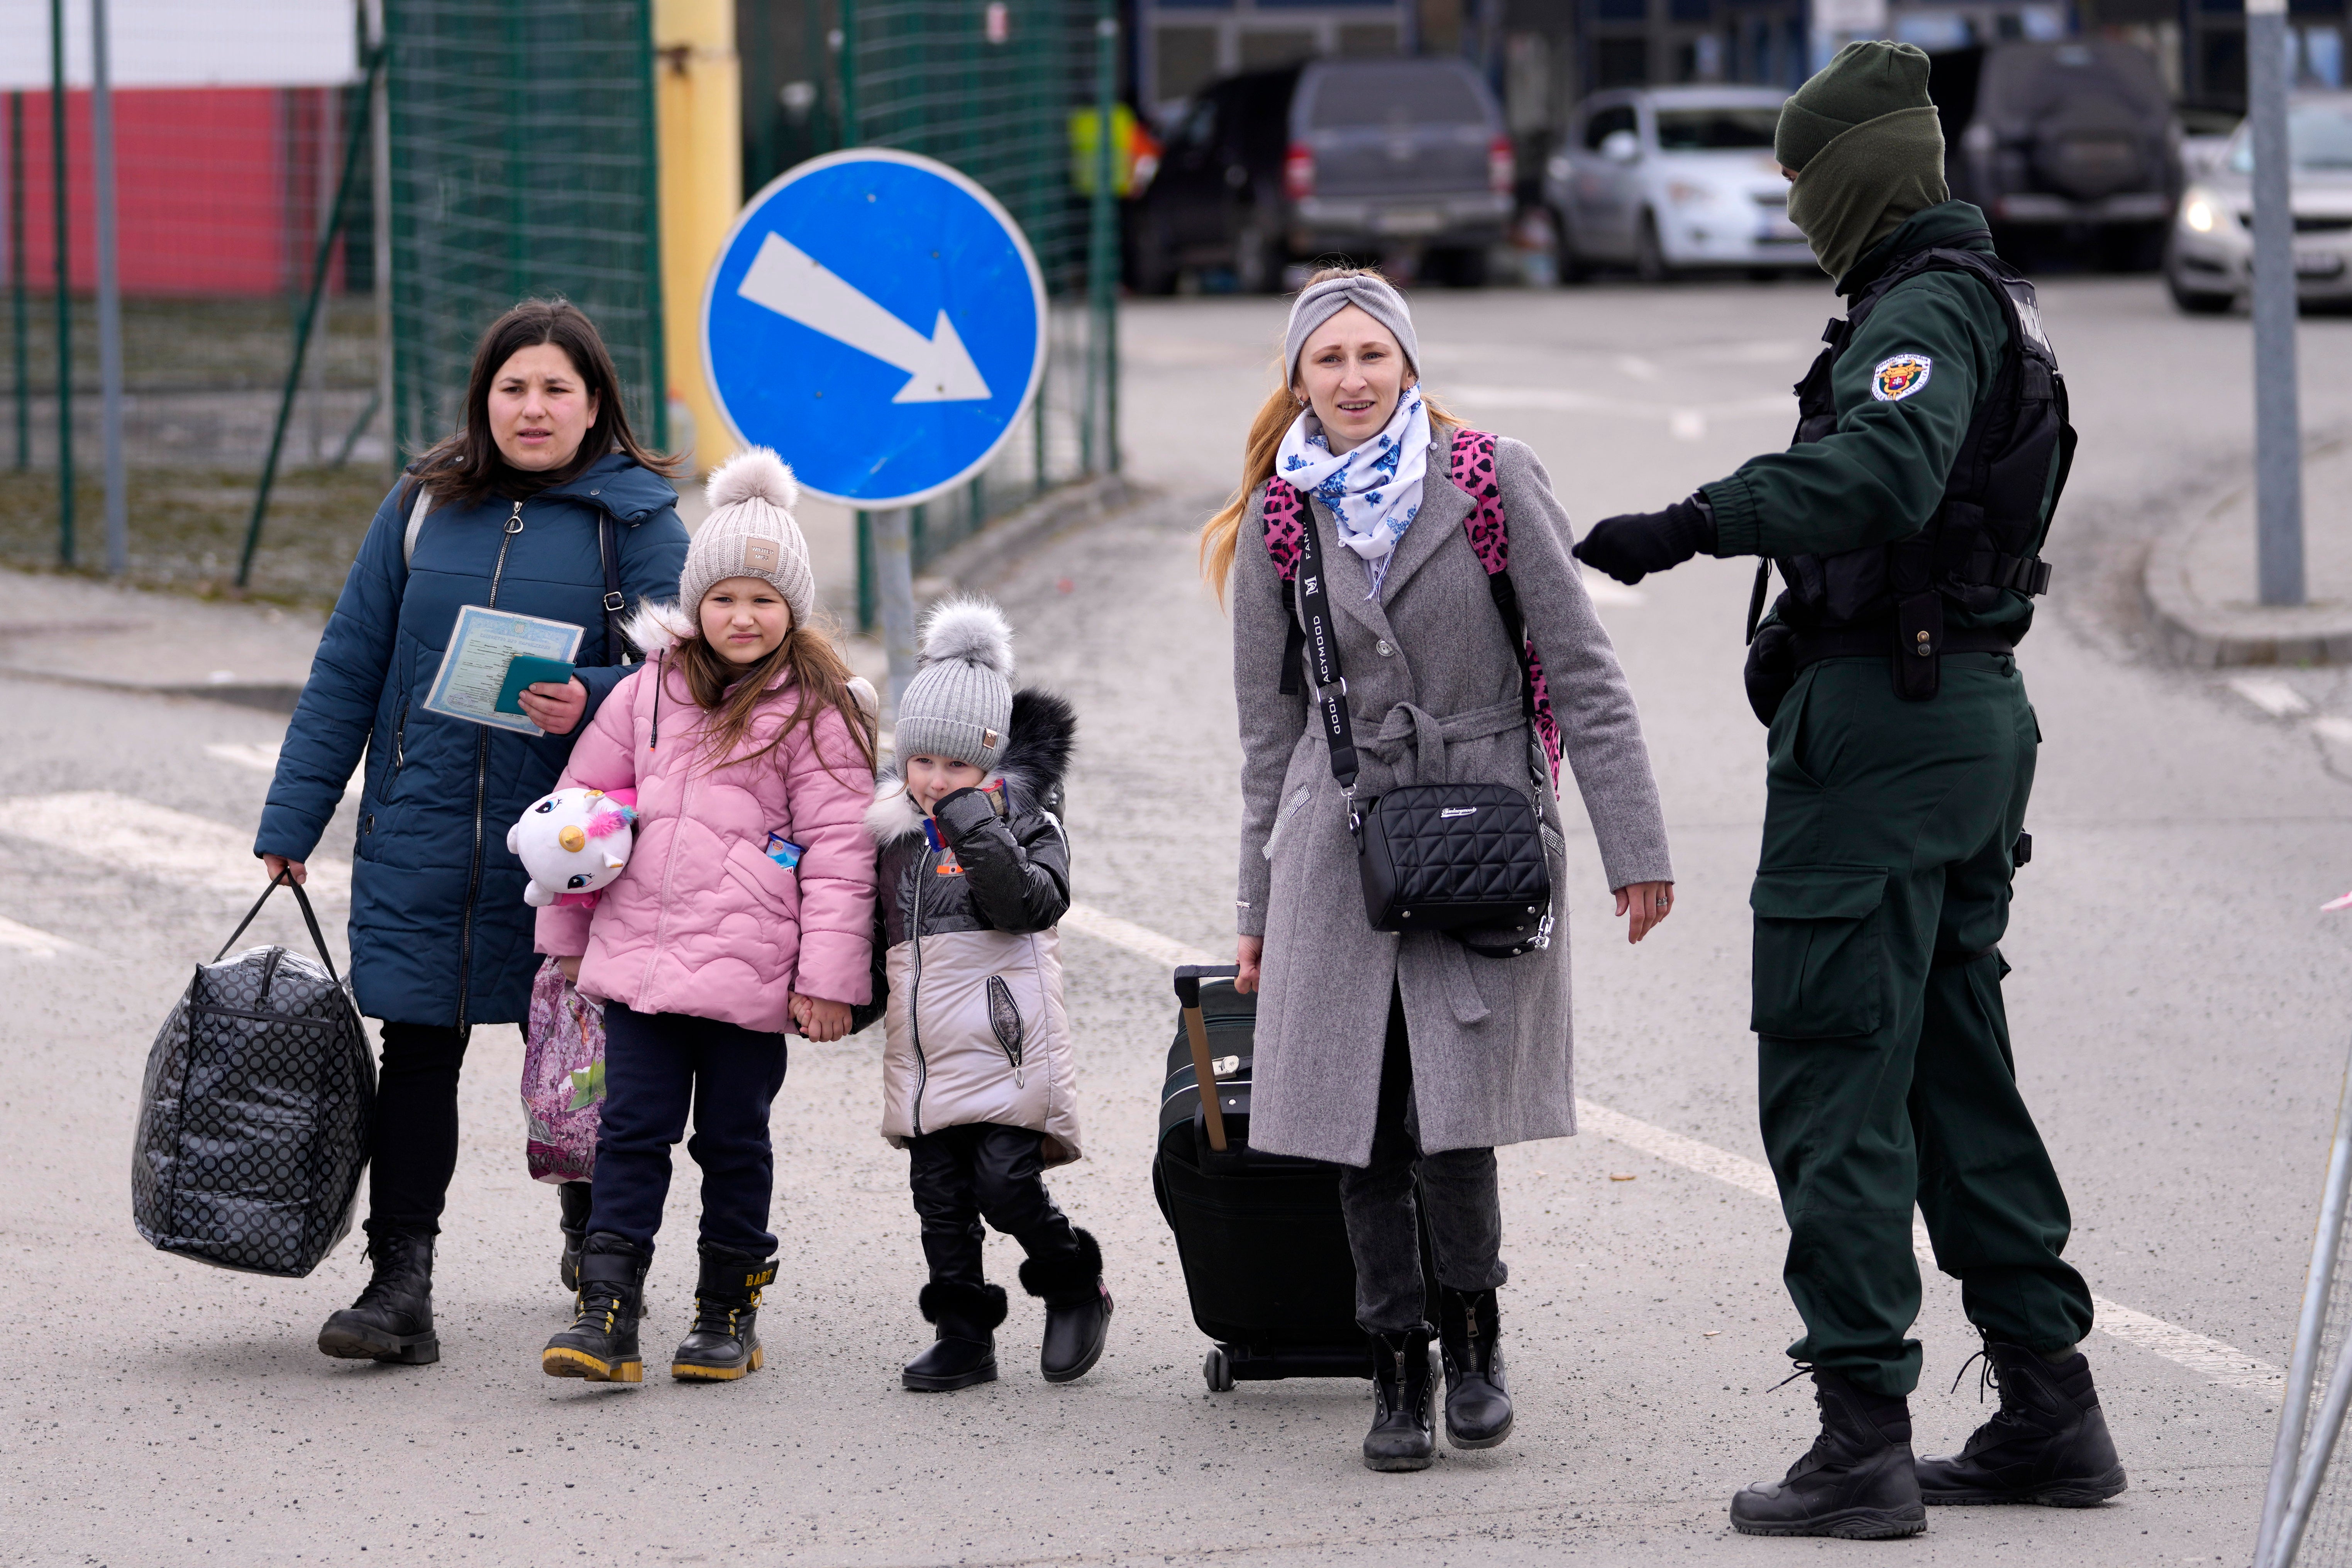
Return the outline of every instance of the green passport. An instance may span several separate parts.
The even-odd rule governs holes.
[[[574,666],[563,660],[520,654],[509,662],[494,706],[497,711],[520,715],[524,712],[517,699],[525,688],[541,682],[563,683],[572,678]]]

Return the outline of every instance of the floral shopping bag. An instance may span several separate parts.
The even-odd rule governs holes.
[[[535,976],[528,1018],[521,1093],[526,1116],[528,1164],[533,1179],[552,1184],[592,1180],[604,1085],[604,1029],[602,1002],[584,996],[565,979],[555,959],[549,958]]]

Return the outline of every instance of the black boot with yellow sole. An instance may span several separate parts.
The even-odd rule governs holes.
[[[773,1259],[703,1247],[693,1327],[674,1353],[671,1373],[679,1381],[720,1382],[736,1380],[761,1368],[765,1357],[756,1333],[756,1320],[762,1289],[776,1279],[777,1264]]]
[[[581,1265],[575,1317],[571,1326],[552,1337],[542,1353],[542,1369],[548,1375],[612,1383],[635,1384],[643,1382],[643,1366],[638,1340],[644,1283],[650,1256],[616,1235],[600,1232],[588,1236]]]

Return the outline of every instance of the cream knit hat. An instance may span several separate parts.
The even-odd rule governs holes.
[[[986,771],[994,767],[1004,748],[1012,711],[1012,630],[1000,610],[986,599],[964,596],[939,604],[926,618],[920,649],[921,666],[899,699],[894,731],[894,749],[898,758],[925,755],[963,762]]]
[[[815,588],[805,539],[791,513],[799,493],[789,468],[770,448],[751,447],[735,456],[711,474],[705,491],[711,510],[692,538],[679,584],[679,607],[688,617],[698,617],[700,601],[713,585],[731,576],[748,576],[768,581],[788,603],[795,626],[808,625],[816,608]]]

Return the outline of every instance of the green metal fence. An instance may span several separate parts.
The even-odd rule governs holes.
[[[521,297],[562,295],[594,319],[613,353],[635,425],[658,447],[667,447],[650,0],[385,0],[392,213],[393,431],[397,449],[413,455],[457,424],[473,345],[487,323]]]

